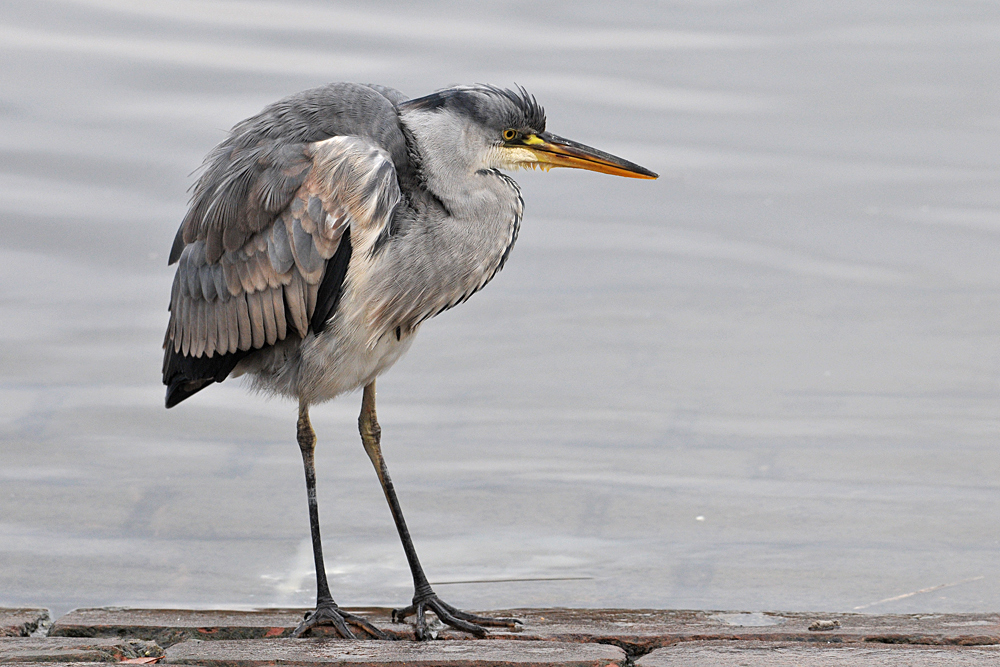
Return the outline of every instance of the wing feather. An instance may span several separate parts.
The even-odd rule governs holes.
[[[220,321],[220,341],[224,335],[225,344],[224,348],[220,343],[219,350],[226,354],[233,354],[238,350],[239,334],[238,323],[236,313],[236,299],[231,299],[221,304],[223,308]],[[222,326],[226,329],[223,331]]]
[[[268,275],[263,271],[262,266],[269,263],[266,258],[261,255],[255,255],[247,260],[247,264],[253,283],[253,292],[259,292],[269,288]],[[260,259],[264,259],[264,264],[261,263]]]
[[[285,301],[292,319],[292,323],[300,337],[305,337],[308,330],[309,318],[307,314],[306,301],[304,289],[304,284],[300,274],[294,272],[290,282],[284,289],[285,297]]]
[[[192,297],[199,298],[204,298],[202,294],[200,275],[200,267],[205,265],[204,243],[195,243],[188,259],[188,265],[186,273],[187,277],[187,291]]]
[[[303,228],[301,218],[295,217],[290,220],[290,235],[292,242],[292,248],[296,266],[309,284],[318,283],[325,267],[325,260],[316,248],[312,235]]]
[[[190,328],[190,343],[189,352],[190,356],[194,357],[198,356],[197,351],[199,340],[199,315],[200,307],[203,302],[199,299],[192,299],[189,303],[192,325]]]
[[[259,252],[253,257],[254,267],[254,273],[260,276],[262,284],[261,290],[265,289],[269,290],[277,287],[280,283],[278,276],[274,271],[267,255],[265,246],[264,252]]]
[[[217,311],[222,302],[215,300],[205,302],[204,306],[206,313],[205,319],[206,339],[206,344],[204,350],[205,355],[210,358],[220,351],[218,338],[220,317]]]
[[[228,292],[230,296],[235,297],[243,293],[243,289],[237,266],[231,263],[226,262],[225,257],[221,265],[223,270]]]
[[[201,314],[201,306],[204,302],[199,299],[192,299],[190,305],[191,317],[194,324],[190,329],[190,356],[199,356],[198,352],[199,340],[199,331],[201,322],[203,322],[203,317]]]
[[[234,265],[238,275],[242,293],[251,293],[256,290],[254,277],[251,273],[247,261],[243,259],[238,258]]]
[[[216,300],[218,297],[215,287],[213,267],[206,265],[199,267],[198,274],[200,285],[200,290],[205,300],[210,302]]]
[[[182,278],[180,271],[176,272],[173,280],[171,289],[170,302],[171,306],[176,303],[179,295],[180,287],[181,282]]]
[[[208,342],[206,313],[208,304],[204,299],[195,301],[197,310],[196,319],[197,324],[195,329],[196,333],[192,346],[192,356],[198,357],[205,354],[206,348]]]
[[[252,347],[259,348],[263,346],[265,341],[265,334],[261,301],[259,292],[247,293],[246,301],[250,318],[252,339]]]
[[[272,307],[271,311],[274,314],[276,331],[275,336],[275,340],[284,340],[287,335],[287,323],[283,295],[283,286],[278,287],[269,291],[272,299]],[[269,344],[274,344],[274,340]]]
[[[294,257],[288,237],[286,226],[282,221],[273,225],[271,233],[268,237],[268,254],[273,270],[278,274],[286,274],[292,267],[294,263]]]
[[[234,299],[236,307],[236,311],[239,333],[238,350],[243,351],[250,350],[252,343],[252,337],[251,322],[246,295]]]
[[[263,318],[264,336],[264,341],[266,345],[274,345],[277,340],[277,327],[274,309],[274,300],[271,293],[276,290],[269,289],[258,293]]]
[[[221,300],[226,301],[231,297],[231,293],[227,284],[225,270],[221,263],[208,266],[211,270],[216,293]]]
[[[183,355],[188,356],[190,349],[192,326],[182,327],[183,333],[181,343],[181,351]],[[191,322],[192,307],[193,299],[187,299],[182,302],[182,322]]]
[[[319,287],[318,284],[307,284],[304,286],[306,301],[306,309],[307,313],[311,313],[315,311]]]

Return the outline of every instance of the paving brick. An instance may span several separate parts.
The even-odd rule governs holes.
[[[486,641],[469,640],[428,642],[352,640],[322,638],[224,641],[189,640],[167,649],[166,663],[202,665],[206,667],[252,667],[268,665],[349,665],[364,666],[411,665],[421,667],[500,667],[509,666],[608,667],[625,664],[625,652],[618,647],[596,644],[508,640]]]
[[[504,629],[490,630],[494,637],[570,641],[594,641],[618,645],[633,653],[640,653],[681,642],[698,640],[787,641],[823,643],[858,643],[867,642],[944,645],[986,645],[1000,643],[1000,614],[886,615],[755,612],[751,613],[671,610],[619,610],[527,609],[492,612],[497,615],[513,615],[525,621],[523,631],[513,635]]]
[[[48,636],[85,637],[131,637],[149,640],[165,647],[190,639],[210,639],[225,640],[288,637],[303,617],[306,610],[294,609],[272,609],[253,611],[187,610],[109,608],[76,609],[55,621]],[[374,609],[352,609],[353,613],[368,618],[377,626],[396,638],[412,638],[412,631],[408,625],[391,623],[390,609],[378,608]],[[314,636],[338,637],[333,628],[322,627],[312,631]]]
[[[49,613],[47,609],[25,608],[0,608],[0,637],[26,637],[36,630],[40,625],[49,621]]]
[[[637,667],[688,667],[692,665],[711,665],[715,667],[963,667],[992,667],[1000,663],[1000,646],[985,647],[867,644],[804,644],[800,642],[690,642],[656,650],[634,662]]]
[[[823,643],[850,643],[873,642],[907,644],[982,645],[1000,643],[1000,614],[895,615],[647,610],[581,609],[522,609],[481,613],[496,616],[515,616],[525,622],[518,633],[499,628],[490,628],[491,639],[504,639],[610,643],[638,653],[681,642],[698,640],[793,641]],[[302,609],[276,609],[244,612],[220,611],[110,609],[80,609],[57,620],[49,636],[106,637],[133,637],[155,641],[164,647],[189,639],[246,639],[288,636],[306,612]],[[397,639],[414,638],[410,624],[392,624],[389,609],[385,608],[351,609]],[[469,639],[466,634],[448,629],[440,631],[441,639]],[[317,628],[312,636],[336,637],[332,628]]]
[[[163,650],[153,642],[128,639],[23,637],[25,638],[0,638],[0,663],[39,662],[53,663],[58,662],[119,662],[135,658],[164,656]]]

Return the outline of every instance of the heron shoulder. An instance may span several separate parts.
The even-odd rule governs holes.
[[[349,136],[337,136],[308,145],[308,152],[313,158],[313,173],[311,177],[322,204],[331,210],[322,217],[332,225],[341,219],[347,219],[356,233],[377,235],[384,230],[402,198],[396,170],[391,157],[386,150],[361,138]]]
[[[171,251],[170,263],[177,261],[185,245],[200,239],[205,240],[208,261],[215,261],[226,251],[236,250],[256,233],[269,226],[291,201],[312,167],[310,156],[306,153],[307,145],[337,136],[358,137],[383,150],[404,182],[413,179],[406,139],[401,128],[396,106],[402,96],[395,91],[356,84],[338,83],[303,91],[267,106],[259,113],[237,124],[230,133],[205,159],[200,176],[194,186],[190,205]]]

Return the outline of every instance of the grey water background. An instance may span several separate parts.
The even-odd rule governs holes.
[[[472,301],[426,324],[408,356],[378,382],[385,453],[425,567],[444,599],[463,607],[584,606],[893,612],[1000,610],[1000,272],[1000,6],[986,2],[606,2],[393,3],[5,0],[0,18],[0,605],[97,606],[245,607],[312,604],[314,588],[301,462],[294,440],[295,405],[247,394],[236,380],[213,387],[168,413],[159,376],[171,270],[165,260],[196,166],[229,127],[281,96],[333,80],[375,81],[417,96],[454,83],[525,84],[548,109],[549,130],[627,157],[662,174],[654,183],[568,170],[517,174],[528,207],[520,238],[503,273]],[[387,508],[356,432],[358,394],[316,408],[320,507],[332,586],[340,603],[401,605],[412,595],[408,572]]]

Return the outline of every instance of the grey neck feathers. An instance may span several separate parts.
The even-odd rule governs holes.
[[[419,170],[424,187],[444,204],[444,209],[414,211],[405,232],[390,238],[379,253],[382,268],[369,286],[372,300],[382,302],[379,308],[387,321],[406,330],[464,300],[483,287],[499,270],[516,238],[523,206],[517,185],[510,178],[491,168],[484,160],[489,147],[486,137],[470,137],[469,127],[445,113],[409,110],[401,118],[409,133],[420,161]]]

